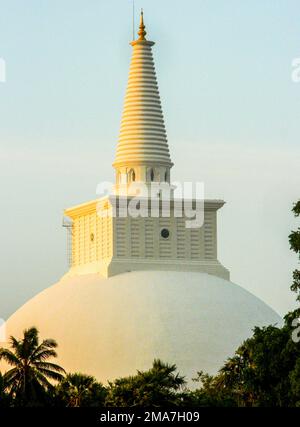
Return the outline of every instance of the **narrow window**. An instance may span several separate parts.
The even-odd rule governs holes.
[[[152,183],[154,180],[154,171],[152,168],[150,172],[150,177]]]
[[[135,182],[136,177],[135,175],[135,171],[132,169],[131,169],[128,174],[128,181],[131,182]]]

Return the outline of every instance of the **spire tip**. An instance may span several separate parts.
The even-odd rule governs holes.
[[[145,35],[146,37],[146,33],[147,34],[145,30],[144,20],[144,16],[143,7],[141,10],[141,14],[139,30],[138,34],[139,36],[139,40],[146,40]]]

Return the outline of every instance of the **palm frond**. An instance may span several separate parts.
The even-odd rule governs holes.
[[[6,372],[3,376],[5,383],[10,382],[11,379],[14,378],[19,375],[20,371],[16,368],[14,368]]]
[[[39,368],[36,370],[40,373],[38,374],[43,374],[44,376],[57,381],[61,381],[64,377],[64,375],[60,373],[51,370],[49,369]]]
[[[53,387],[51,383],[48,380],[43,374],[36,371],[35,374],[35,378],[42,387],[49,389]]]
[[[64,369],[60,366],[56,364],[48,362],[37,362],[33,365],[39,369],[45,369],[52,370],[56,372],[64,374],[66,373]]]
[[[58,344],[57,343],[54,339],[46,339],[41,343],[40,347],[49,348],[57,348]]]
[[[20,344],[20,341],[15,338],[16,337],[10,336],[9,342],[10,342],[11,347],[15,349],[19,348]]]
[[[37,355],[46,351],[52,350],[52,352],[54,348],[57,348],[57,343],[55,340],[51,339],[46,339],[39,345],[37,347],[33,353],[31,358],[35,358]]]
[[[20,359],[11,351],[7,349],[3,348],[1,348],[0,351],[0,360],[2,359],[6,361],[9,365],[14,366],[18,366],[20,363]]]
[[[42,360],[46,360],[52,357],[55,358],[57,357],[57,354],[55,350],[42,350],[42,349],[38,352],[36,352],[31,355],[30,360],[31,362]]]
[[[13,387],[15,385],[19,383],[21,378],[20,372],[17,368],[13,368],[5,373],[3,377],[5,383],[7,388],[11,390]]]

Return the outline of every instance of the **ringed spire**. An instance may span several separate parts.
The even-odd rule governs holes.
[[[146,39],[146,29],[144,21],[144,14],[142,9],[141,14],[138,34],[138,38],[130,43],[133,48],[127,88],[125,99],[118,145],[114,164],[113,165],[118,175],[135,176],[137,181],[170,181],[170,170],[173,165],[171,161],[159,91],[152,51],[152,47],[155,43]]]

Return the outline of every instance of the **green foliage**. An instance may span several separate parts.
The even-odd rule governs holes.
[[[289,237],[290,248],[297,254],[300,260],[300,229],[298,226],[298,230],[292,231]],[[291,290],[297,294],[297,301],[299,301],[300,303],[300,272],[297,268],[293,273],[293,282],[291,286]],[[300,199],[294,206],[292,210],[295,216],[295,217],[299,217],[300,213]]]
[[[7,386],[5,382],[4,376],[3,376],[0,371],[0,409],[2,408],[9,407],[11,404],[11,399],[7,392]]]
[[[10,344],[11,350],[4,348],[0,348],[0,358],[13,367],[5,373],[4,378],[6,388],[14,399],[15,406],[34,406],[46,404],[47,398],[46,392],[53,388],[51,381],[58,381],[62,380],[64,372],[63,368],[55,364],[49,362],[47,359],[57,357],[55,349],[57,345],[55,341],[50,338],[39,343],[38,332],[36,328],[33,327],[24,331],[24,335],[22,339],[18,340],[14,337],[10,337]]]
[[[289,378],[291,386],[291,393],[294,397],[294,401],[293,402],[295,407],[300,407],[300,358],[298,358],[295,367],[291,372]]]
[[[197,383],[199,383],[199,387],[195,390],[192,391],[188,390],[183,394],[183,406],[200,407],[233,407],[237,406],[236,401],[231,391],[220,384],[217,376],[213,376],[206,374],[201,371],[197,373],[197,377],[193,380]]]
[[[94,377],[78,373],[68,374],[60,383],[56,388],[55,394],[56,400],[60,405],[68,407],[99,407],[104,406],[105,399],[107,394],[106,389],[102,384],[98,383]]]
[[[155,407],[170,406],[176,406],[180,404],[180,391],[185,383],[184,377],[181,377],[176,371],[176,365],[172,365],[166,364],[159,360],[154,360],[152,368],[145,372],[138,371],[136,375],[118,379],[113,382],[109,383],[108,392],[106,403],[107,406],[116,406],[121,407],[126,406],[130,407],[145,406],[143,407],[151,406]]]
[[[192,404],[198,406],[228,406],[251,407],[259,406],[264,407],[291,407],[300,405],[300,346],[291,340],[292,328],[286,323],[282,329],[272,326],[261,328],[255,327],[253,336],[247,340],[239,347],[234,356],[228,359],[217,375],[213,377],[199,372],[198,379],[202,384],[199,389],[188,394]]]

